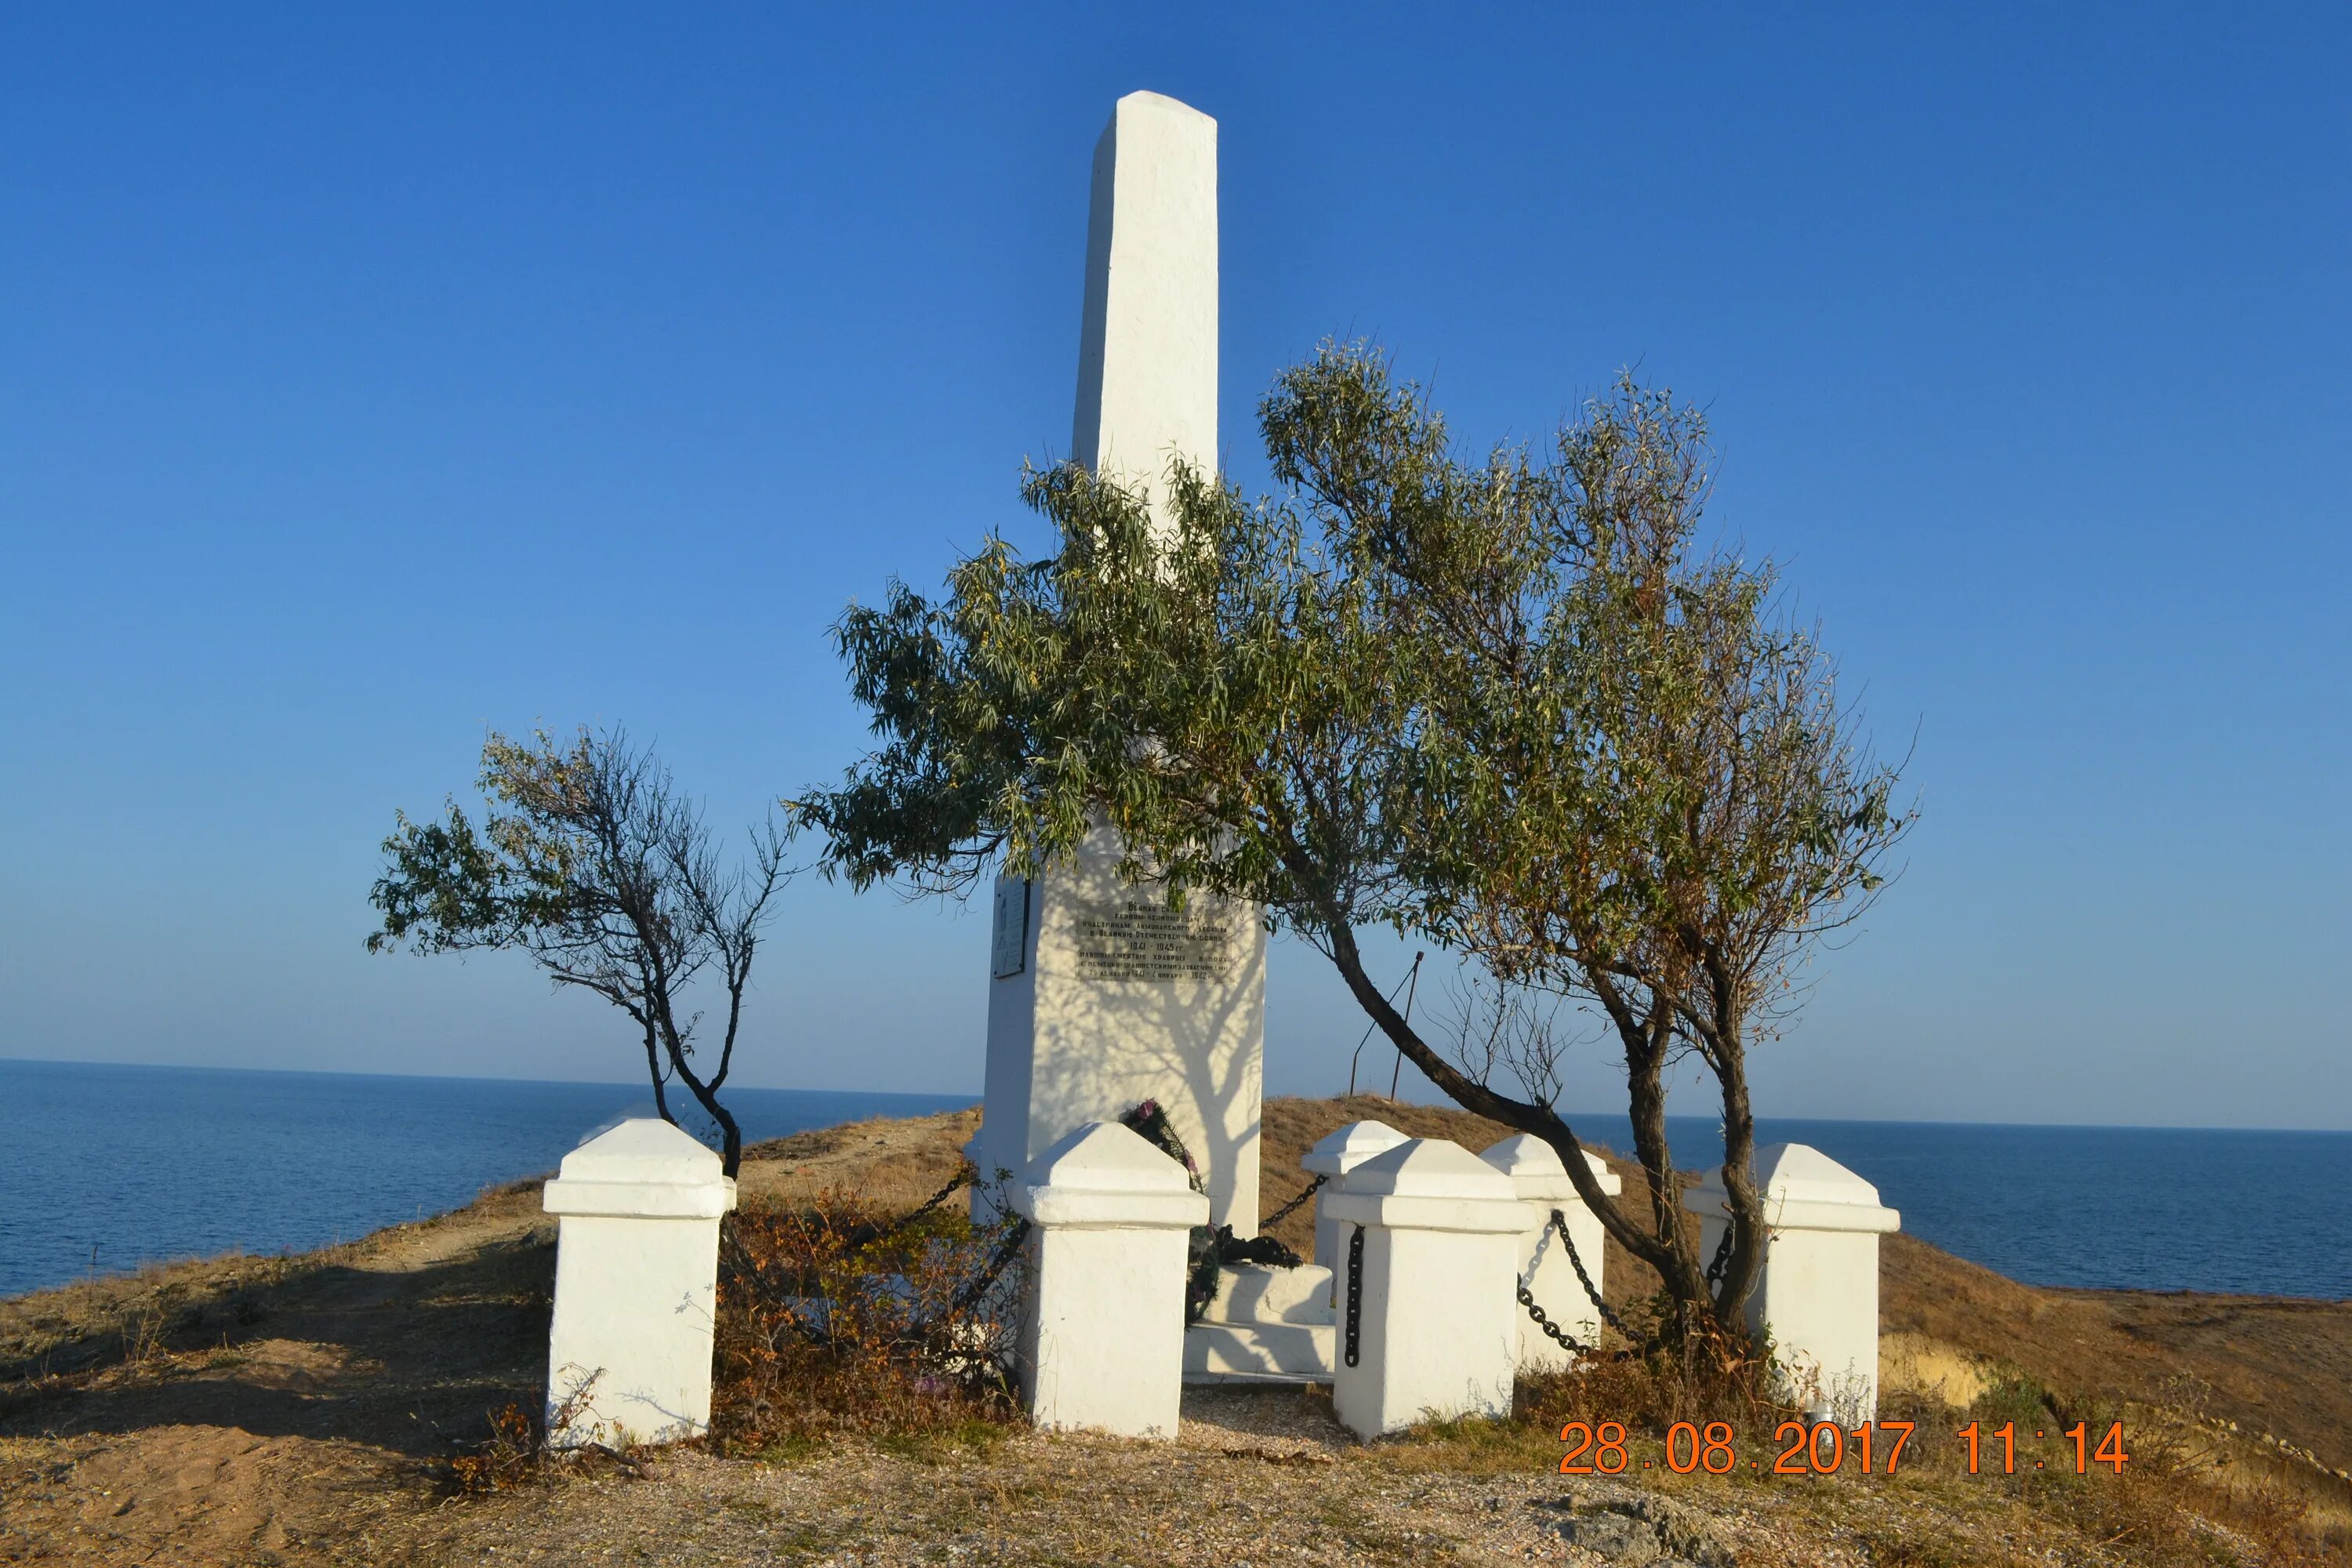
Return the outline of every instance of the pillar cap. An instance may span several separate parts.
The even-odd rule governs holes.
[[[1559,1154],[1547,1141],[1530,1134],[1518,1134],[1504,1139],[1482,1152],[1481,1159],[1514,1180],[1518,1196],[1525,1201],[1559,1201],[1578,1196]],[[1582,1157],[1603,1192],[1612,1197],[1622,1191],[1622,1180],[1601,1158],[1587,1150]]]
[[[1130,108],[1171,114],[1178,118],[1215,122],[1211,116],[1192,106],[1171,96],[1149,89],[1139,89],[1129,92],[1115,101],[1114,114]]]
[[[1405,1134],[1381,1121],[1367,1119],[1345,1124],[1318,1142],[1301,1161],[1301,1168],[1307,1173],[1338,1177],[1367,1160],[1411,1141]]]
[[[1031,1162],[1010,1196],[1013,1208],[1040,1226],[1101,1228],[1187,1228],[1207,1223],[1210,1199],[1192,1189],[1182,1165],[1133,1131],[1117,1122],[1092,1122],[1075,1130]]]
[[[1844,1166],[1809,1145],[1783,1142],[1759,1147],[1754,1158],[1757,1183],[1763,1194],[1766,1222],[1775,1230],[1798,1230],[1891,1232],[1899,1229],[1899,1212],[1880,1204],[1878,1189]],[[1719,1167],[1685,1193],[1682,1204],[1691,1212],[1712,1216],[1729,1212]]]
[[[1354,1166],[1339,1179],[1335,1194],[1324,1200],[1323,1215],[1337,1221],[1399,1229],[1517,1233],[1540,1223],[1540,1215],[1519,1201],[1514,1180],[1459,1145],[1443,1139],[1412,1140]]]
[[[677,1127],[656,1117],[626,1118],[587,1139],[563,1158],[558,1176],[543,1187],[543,1211],[557,1215],[654,1218],[713,1219],[736,1206],[736,1183],[724,1176],[721,1156]]]

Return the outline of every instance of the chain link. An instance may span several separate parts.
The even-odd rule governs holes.
[[[982,1273],[958,1291],[950,1309],[950,1317],[967,1310],[990,1289],[1022,1249],[1034,1225],[1026,1217],[1013,1215],[1007,1235]]]
[[[1711,1291],[1719,1286],[1722,1275],[1732,1253],[1736,1226],[1736,1220],[1727,1215],[1724,1231],[1706,1274],[1706,1282]]]
[[[870,1223],[849,1229],[843,1237],[845,1247],[854,1248],[867,1247],[898,1234],[936,1209],[957,1191],[977,1181],[977,1171],[968,1163],[961,1166],[950,1181],[922,1204],[907,1214],[887,1220]]]
[[[1515,1281],[1516,1299],[1543,1333],[1575,1356],[1590,1354],[1594,1348],[1577,1340],[1554,1322],[1536,1300],[1525,1280]],[[1570,1238],[1563,1211],[1556,1208],[1550,1212],[1550,1221],[1583,1288],[1602,1318],[1611,1327],[1623,1330],[1593,1285]]]
[[[1303,1191],[1261,1223],[1260,1233],[1270,1230],[1308,1201],[1328,1180],[1328,1174],[1318,1173]]]
[[[1590,1353],[1591,1348],[1579,1342],[1552,1321],[1540,1305],[1537,1302],[1524,1281],[1516,1282],[1516,1294],[1519,1303],[1541,1331],[1571,1354],[1581,1355]]]
[[[1360,1225],[1352,1229],[1347,1258],[1347,1297],[1345,1319],[1345,1364],[1353,1368],[1360,1363],[1364,1229]]]
[[[890,1224],[885,1235],[906,1227],[935,1209],[955,1192],[977,1180],[977,1170],[967,1163],[941,1188],[913,1211]]]
[[[1603,1322],[1622,1334],[1627,1334],[1622,1322],[1606,1302],[1583,1264],[1573,1241],[1563,1212],[1556,1207],[1551,1212],[1551,1223],[1562,1244],[1573,1268],[1589,1299]]]

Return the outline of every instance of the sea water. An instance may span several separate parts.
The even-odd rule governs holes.
[[[258,1253],[309,1248],[465,1204],[488,1185],[551,1171],[585,1132],[622,1114],[651,1112],[648,1087],[0,1061],[0,1297],[157,1260],[243,1249]],[[2352,1298],[2352,1133],[2288,1132],[1765,1120],[1758,1140],[1811,1143],[1873,1182],[1909,1233],[2014,1278],[2036,1284]],[[741,1089],[725,1097],[750,1142],[875,1115],[916,1115],[972,1104],[973,1096]],[[1721,1158],[1714,1123],[1676,1117],[1668,1123],[1678,1165],[1696,1170]],[[1631,1136],[1622,1114],[1570,1117],[1581,1136],[1625,1152]],[[1268,1202],[1286,1199],[1305,1178],[1267,1171]]]
[[[74,1064],[0,1059],[0,1297],[154,1261],[239,1249],[259,1253],[308,1249],[464,1205],[492,1184],[551,1172],[585,1133],[624,1114],[654,1114],[650,1086]],[[721,1096],[749,1142],[877,1115],[914,1116],[972,1104],[973,1096],[731,1089]],[[681,1113],[689,1130],[708,1134],[708,1121]],[[692,1100],[674,1085],[673,1110]]]
[[[1757,1142],[1797,1142],[1820,1149],[1879,1188],[1882,1202],[1900,1212],[1902,1230],[2014,1279],[2045,1286],[2208,1291],[2352,1299],[2352,1132],[1851,1121],[1758,1118]],[[1669,1130],[1678,1167],[1709,1167],[1721,1160],[1718,1122],[1670,1118]],[[1612,1148],[1631,1150],[1630,1130],[1621,1115],[1586,1122],[1606,1128]]]

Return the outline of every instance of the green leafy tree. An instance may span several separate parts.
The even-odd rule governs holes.
[[[1325,955],[1394,1046],[1456,1103],[1549,1141],[1607,1230],[1660,1273],[1681,1321],[1736,1330],[1762,1256],[1746,1050],[1787,1008],[1787,978],[1820,936],[1855,915],[1879,886],[1875,865],[1908,825],[1886,805],[1895,777],[1859,751],[1816,643],[1773,616],[1771,574],[1700,552],[1694,540],[1706,493],[1705,429],[1696,416],[1628,383],[1563,430],[1543,463],[1508,447],[1465,459],[1418,393],[1365,348],[1329,349],[1282,376],[1259,412],[1280,494],[1254,502],[1178,463],[1168,472],[1162,525],[1139,491],[1067,466],[1029,474],[1026,499],[1055,526],[1059,549],[1032,563],[995,538],[957,566],[937,605],[896,584],[882,607],[851,609],[836,637],[881,744],[841,783],[797,804],[826,833],[825,868],[861,887],[885,878],[953,891],[1002,867],[1025,875],[1066,855],[1096,821],[1119,831],[1130,877],[1246,898]],[[1601,1191],[1556,1100],[1567,1048],[1550,1000],[1594,1012],[1622,1049],[1648,1199],[1621,1203]],[[1722,1089],[1735,1245],[1712,1271],[1692,1257],[1663,1121],[1667,1069],[1696,1053]],[[1357,933],[1384,924],[1461,954],[1491,1012],[1442,1047],[1394,1008],[1369,973]]]
[[[366,942],[370,952],[510,950],[526,953],[560,985],[583,989],[620,1007],[638,1030],[659,1114],[675,1122],[667,1085],[682,1084],[721,1131],[725,1173],[733,1177],[740,1162],[741,1131],[719,1096],[730,1072],[751,968],[774,894],[786,882],[785,836],[772,819],[751,829],[746,860],[730,865],[696,805],[678,793],[667,770],[620,731],[582,731],[562,744],[541,731],[527,745],[493,731],[484,745],[479,786],[490,805],[478,826],[452,800],[440,821],[413,821],[403,813],[383,847],[387,862],[370,896],[383,924]],[[706,1038],[697,997],[709,992],[722,1013],[715,1044]]]

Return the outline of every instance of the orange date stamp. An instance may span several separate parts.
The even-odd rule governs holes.
[[[1662,1468],[1677,1474],[1726,1475],[1744,1468],[1733,1427],[1727,1423],[1675,1423],[1665,1433],[1662,1458],[1636,1458],[1623,1423],[1573,1421],[1561,1427],[1560,1439],[1568,1447],[1558,1467],[1564,1475],[1614,1475]],[[1769,1462],[1752,1453],[1743,1463],[1746,1470],[1779,1476],[1894,1475],[1914,1438],[1918,1424],[1908,1421],[1868,1422],[1849,1429],[1829,1421],[1811,1423],[1790,1419],[1776,1428]],[[2095,1435],[2086,1421],[2059,1430],[2035,1429],[2022,1437],[2013,1421],[1990,1429],[1974,1421],[1952,1433],[1964,1447],[1967,1472],[2010,1474],[2072,1467],[2080,1475],[2107,1465],[2118,1477],[2129,1459],[2120,1420]]]

